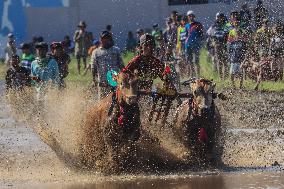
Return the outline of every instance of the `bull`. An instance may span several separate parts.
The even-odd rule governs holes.
[[[136,75],[129,75],[122,73],[120,73],[117,78],[118,84],[116,93],[111,94],[102,100],[89,110],[85,125],[83,139],[83,149],[85,164],[89,167],[95,167],[99,169],[107,168],[109,170],[101,170],[104,171],[119,171],[123,165],[121,165],[123,159],[122,154],[127,154],[128,152],[122,152],[122,150],[127,150],[131,144],[138,140],[140,136],[140,114],[137,101],[138,89],[138,81]],[[114,108],[110,116],[109,111],[114,104]],[[113,94],[117,103],[113,104]]]
[[[174,128],[174,133],[181,143],[187,148],[190,153],[189,156],[189,160],[203,164],[214,163],[218,162],[217,158],[217,149],[219,150],[222,148],[217,148],[220,135],[221,131],[221,117],[217,108],[215,104],[214,99],[218,97],[224,100],[224,95],[221,94],[217,95],[214,91],[215,85],[212,81],[204,79],[192,79],[189,83],[192,94],[192,97],[188,101],[184,101],[177,111],[178,112],[175,123]]]

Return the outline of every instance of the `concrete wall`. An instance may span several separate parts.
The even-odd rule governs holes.
[[[241,0],[236,3],[213,3],[198,5],[191,5],[169,6],[168,7],[167,0],[70,0],[67,4],[68,6],[55,7],[33,6],[23,6],[23,8],[25,15],[25,36],[23,40],[27,41],[31,41],[32,36],[37,35],[41,35],[49,42],[51,41],[62,40],[65,35],[69,35],[72,36],[80,20],[85,20],[88,26],[87,30],[92,31],[95,38],[98,38],[98,34],[103,30],[107,24],[111,24],[113,27],[113,32],[116,39],[116,43],[122,48],[127,35],[127,32],[131,30],[135,32],[137,28],[152,28],[153,23],[158,23],[164,28],[165,19],[172,10],[177,10],[181,13],[185,13],[190,9],[195,11],[198,21],[202,22],[206,29],[213,22],[216,12],[222,11],[223,12],[228,13],[232,10],[238,10],[240,5],[245,1]],[[269,0],[265,1],[265,6],[270,10],[272,17],[279,18],[283,18],[284,0]],[[255,3],[256,0],[250,0],[251,5]],[[4,41],[2,45],[6,45]]]

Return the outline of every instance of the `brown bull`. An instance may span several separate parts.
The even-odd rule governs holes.
[[[214,163],[210,160],[217,160],[213,158],[213,154],[216,154],[216,140],[218,140],[218,135],[220,134],[221,122],[221,118],[217,108],[214,103],[214,99],[216,96],[214,92],[215,84],[211,81],[204,79],[196,79],[190,83],[190,88],[193,94],[192,98],[184,102],[177,111],[178,113],[177,119],[176,123],[174,127],[174,131],[179,140],[186,146],[190,153],[189,159],[195,162],[204,163]]]
[[[254,89],[257,90],[259,89],[259,86],[262,81],[275,81],[281,80],[282,76],[283,69],[281,65],[283,63],[278,60],[279,59],[273,58],[263,58],[261,61],[257,62],[256,62],[251,59],[248,59],[250,60],[243,62],[245,63],[241,66],[246,76],[247,76],[251,79],[255,80],[256,82]],[[243,80],[243,78],[240,79]]]
[[[84,131],[85,131],[83,139],[83,151],[85,155],[85,162],[88,167],[95,167],[101,169],[107,168],[109,170],[101,170],[104,171],[119,171],[122,162],[124,158],[122,154],[126,155],[128,152],[123,153],[122,151],[129,148],[140,136],[140,120],[139,109],[137,103],[137,87],[138,81],[135,76],[131,76],[121,73],[118,76],[118,85],[116,94],[111,94],[99,102],[93,107],[89,111],[85,125]],[[111,108],[113,101],[113,95],[115,95],[116,102],[110,116],[109,111]]]

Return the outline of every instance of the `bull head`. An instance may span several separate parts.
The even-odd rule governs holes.
[[[132,74],[120,73],[117,77],[116,79],[118,84],[117,87],[117,98],[120,103],[123,99],[123,101],[130,105],[137,103],[138,97],[138,77],[137,72],[135,72]]]
[[[216,95],[215,96],[214,90],[216,85],[212,80],[200,79],[195,79],[191,81],[190,86],[191,91],[193,96],[193,101],[195,108],[195,110],[198,115],[207,117],[207,116],[214,108],[214,99]]]

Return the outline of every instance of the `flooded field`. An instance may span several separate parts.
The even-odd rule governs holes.
[[[41,134],[25,122],[14,119],[12,115],[13,110],[1,94],[0,113],[0,188],[58,188],[75,189],[83,188],[88,189],[94,188],[103,189],[122,188],[126,189],[135,188],[173,188],[177,189],[190,188],[204,189],[211,188],[225,189],[238,188],[260,188],[273,189],[284,188],[284,173],[283,169],[284,161],[284,95],[280,93],[248,92],[227,92],[229,100],[216,102],[222,116],[222,126],[226,128],[225,137],[224,152],[222,156],[223,166],[206,170],[188,171],[180,171],[172,170],[167,172],[124,174],[111,176],[100,173],[93,170],[81,170],[68,165],[68,155],[65,159],[59,158],[59,152],[54,151],[52,146],[47,145],[49,141],[42,141]],[[62,144],[64,149],[70,149],[69,146],[77,142],[70,139],[76,138],[76,133],[70,132],[77,119],[73,118],[80,115],[75,111],[80,111],[81,105],[73,102],[69,95],[69,109],[67,115],[59,113],[63,111],[61,106],[53,107],[54,112],[50,116],[58,116],[62,119],[55,119],[57,124],[53,130],[59,143]],[[69,121],[70,125],[62,125]],[[79,153],[75,150],[71,152],[75,154]],[[61,155],[67,155],[61,152]],[[62,104],[66,105],[63,100]]]

